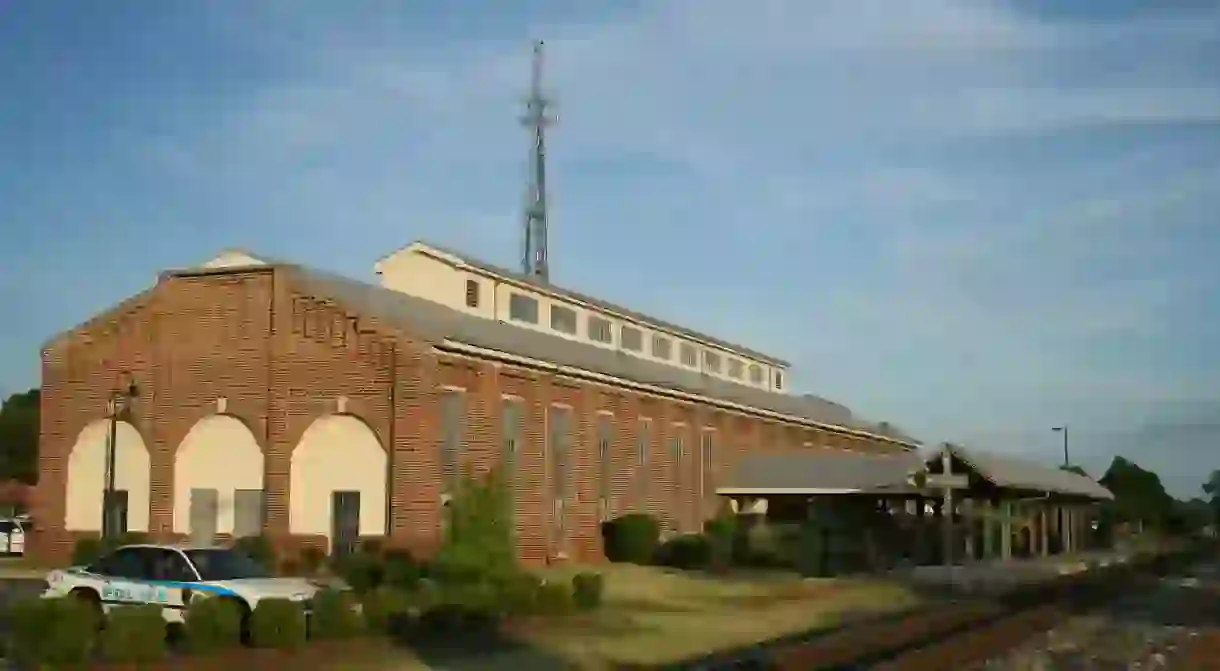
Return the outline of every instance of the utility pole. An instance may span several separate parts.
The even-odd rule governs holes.
[[[542,94],[543,54],[543,41],[536,41],[533,48],[531,85],[525,115],[521,122],[532,130],[534,145],[531,155],[531,173],[528,198],[524,218],[522,269],[524,274],[544,282],[549,280],[547,199],[545,162],[546,158],[545,128],[556,120],[546,112],[550,102]]]
[[[1063,465],[1065,468],[1070,466],[1069,449],[1069,430],[1067,424],[1057,427],[1053,427],[1051,431],[1062,434],[1063,442]]]
[[[118,386],[110,392],[108,402],[109,426],[106,448],[106,465],[103,501],[102,536],[107,539],[115,538],[125,531],[124,521],[126,513],[126,505],[120,505],[116,492],[117,448],[117,431],[120,413],[129,411],[131,404],[139,395],[139,388],[130,377],[130,373],[125,371],[119,375],[121,380],[126,378],[128,385]]]

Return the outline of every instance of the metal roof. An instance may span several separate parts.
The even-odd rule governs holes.
[[[937,458],[945,450],[974,470],[979,475],[998,487],[1081,496],[1094,499],[1113,500],[1113,493],[1090,477],[1012,457],[983,452],[953,444],[946,444],[929,457],[929,462]]]
[[[797,453],[771,454],[750,454],[740,457],[718,491],[747,493],[751,491],[762,492],[779,490],[845,492],[891,491],[908,489],[908,480],[912,474],[924,469],[923,460],[915,453],[886,455],[830,450],[810,450]]]
[[[541,292],[555,294],[594,306],[607,311],[617,313],[633,320],[700,341],[767,363],[784,368],[790,367],[790,363],[782,359],[650,316],[640,313],[616,304],[546,282],[540,282],[536,278],[470,257],[462,253],[425,241],[420,240],[398,250],[394,254],[408,249],[414,245],[456,258],[467,265],[487,273],[499,276]]]
[[[583,369],[647,385],[652,385],[800,418],[813,423],[865,433],[915,447],[917,441],[888,425],[876,425],[855,418],[845,406],[813,396],[795,396],[758,389],[616,351],[525,328],[501,321],[473,316],[440,304],[397,291],[325,271],[277,260],[258,254],[245,252],[250,256],[280,269],[304,290],[322,299],[333,299],[354,310],[434,342],[449,340],[569,367]],[[236,269],[197,268],[187,272],[228,272]]]

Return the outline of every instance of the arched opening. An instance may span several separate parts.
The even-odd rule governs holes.
[[[102,528],[103,501],[106,484],[107,456],[111,420],[99,419],[90,423],[80,432],[68,458],[65,515],[65,530],[99,532]],[[138,430],[129,422],[119,421],[116,426],[115,455],[115,487],[120,505],[126,508],[126,531],[147,532],[149,520],[150,458],[147,448]]]
[[[212,415],[198,421],[179,444],[174,461],[173,529],[175,533],[189,534],[193,543],[210,544],[218,534],[229,534],[236,537],[261,534],[263,518],[264,457],[255,436],[241,420],[228,415]]]
[[[316,420],[307,428],[292,454],[290,473],[290,532],[294,534],[326,536],[333,551],[351,550],[360,536],[386,534],[387,456],[376,435],[364,422],[350,415],[329,415]]]

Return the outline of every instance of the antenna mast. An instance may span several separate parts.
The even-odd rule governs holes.
[[[531,180],[524,218],[524,239],[522,265],[524,274],[545,282],[549,277],[549,267],[547,245],[547,201],[545,163],[546,156],[545,129],[554,119],[547,114],[548,100],[542,95],[543,41],[536,41],[533,48],[531,87],[527,101],[526,114],[521,121],[534,132],[534,146],[531,158]]]

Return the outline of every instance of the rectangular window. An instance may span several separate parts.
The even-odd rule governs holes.
[[[446,390],[440,396],[441,443],[441,470],[444,492],[448,493],[452,491],[459,472],[460,458],[463,435],[465,412],[465,401],[463,392],[453,390]]]
[[[774,385],[776,389],[783,389],[783,373],[777,369],[774,374]]]
[[[600,519],[604,521],[609,518],[612,511],[611,499],[612,493],[612,470],[611,449],[613,433],[613,415],[600,414],[598,418],[597,432],[598,450],[598,473],[599,505]]]
[[[666,337],[658,335],[653,335],[651,345],[651,353],[654,358],[668,361],[672,359],[672,342]]]
[[[620,329],[620,342],[623,349],[638,352],[642,351],[642,334],[640,330],[634,327],[623,325]]]
[[[707,497],[712,490],[713,484],[711,478],[715,468],[714,453],[715,432],[711,431],[704,431],[701,436],[700,461],[699,503],[701,510]]]
[[[749,367],[749,376],[750,382],[757,385],[762,384],[763,380],[763,372],[761,366],[752,363]]]
[[[262,534],[264,509],[264,495],[263,490],[253,490],[239,489],[234,491],[234,526],[233,537],[239,537],[256,536]]]
[[[517,475],[517,461],[522,429],[523,405],[519,399],[504,398],[502,402],[501,425],[500,429],[501,435],[500,474],[501,481],[510,494],[514,494]]]
[[[593,315],[589,315],[587,321],[587,330],[589,339],[598,342],[608,344],[612,343],[612,326],[610,321],[599,316]]]
[[[642,466],[646,465],[648,460],[648,446],[650,438],[650,431],[651,427],[650,420],[646,419],[641,419],[638,424],[637,447],[636,451],[637,465]]]
[[[466,282],[466,291],[465,296],[466,306],[472,308],[477,308],[479,305],[479,285],[476,280],[468,279]]]
[[[721,356],[717,353],[708,350],[704,350],[704,366],[707,371],[715,374],[719,374],[721,370]]]
[[[512,293],[509,299],[509,316],[511,320],[534,324],[538,324],[538,301],[533,297],[522,294]]]
[[[573,335],[577,333],[577,319],[575,311],[569,308],[558,305],[552,305],[550,308],[550,325],[553,330]]]
[[[698,364],[697,351],[694,345],[687,343],[682,343],[680,346],[680,359],[682,364],[689,367],[696,367]]]
[[[568,496],[569,427],[570,409],[562,406],[550,406],[548,421],[548,453],[551,469],[550,477],[551,483],[551,492],[554,504],[555,514],[554,523],[556,532],[561,534],[565,526],[565,506]]]
[[[738,380],[742,379],[743,375],[743,369],[744,365],[742,361],[737,359],[729,359],[727,368],[729,377]]]

